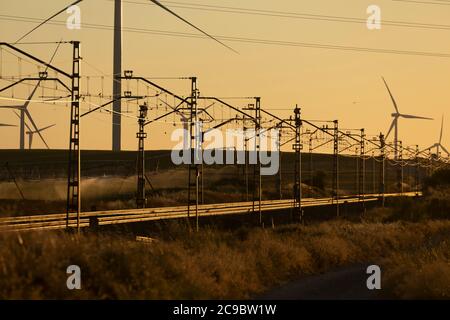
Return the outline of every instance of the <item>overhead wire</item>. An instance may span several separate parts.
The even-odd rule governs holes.
[[[276,17],[280,18],[297,19],[319,21],[337,22],[344,23],[353,23],[366,25],[368,21],[364,18],[360,18],[319,14],[291,12],[271,10],[255,9],[237,7],[210,5],[194,3],[169,1],[161,1],[169,7],[193,10],[224,13],[239,14],[258,16]],[[423,23],[403,21],[399,21],[383,19],[383,26],[389,26],[411,28],[415,28],[441,30],[450,30],[450,25]],[[122,0],[123,3],[135,5],[152,5],[151,3],[126,0]]]
[[[444,58],[450,58],[450,53],[438,52],[433,52],[391,49],[368,47],[350,46],[319,43],[301,42],[265,39],[250,38],[231,36],[214,36],[218,39],[233,42],[279,46],[311,48],[317,49],[334,50],[354,52],[361,52],[385,54],[405,55]],[[165,36],[190,38],[205,39],[206,37],[202,35],[191,33],[162,30],[157,30],[138,28],[122,27],[123,32],[150,34]],[[28,22],[32,22],[40,19],[26,17],[18,18],[5,15],[0,15],[0,20]],[[107,30],[114,30],[113,26],[88,23],[84,23],[84,28],[88,29]],[[51,21],[47,24],[58,25],[62,25],[65,23],[61,21]]]

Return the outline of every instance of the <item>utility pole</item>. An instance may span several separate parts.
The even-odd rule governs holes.
[[[420,164],[419,151],[419,147],[420,146],[416,145],[416,155],[415,159],[416,163],[416,171],[415,169],[416,177],[415,176],[416,183],[416,194],[417,196],[419,192],[420,178]]]
[[[199,145],[198,147],[200,151],[201,155],[201,163],[199,166],[199,196],[199,202],[204,205],[204,179],[203,181],[204,175],[203,176],[204,166],[203,156],[204,152],[203,145],[204,140],[203,129],[203,122],[201,119],[198,124],[199,124],[199,132],[198,136],[199,142],[198,140]],[[238,172],[239,174],[239,169]]]
[[[279,159],[279,163],[278,182],[278,188],[279,196],[280,200],[283,199],[282,188],[282,153],[281,148],[282,130],[282,125],[280,125],[278,135],[278,145]]]
[[[380,153],[381,157],[380,184],[380,193],[382,197],[382,205],[384,208],[385,204],[385,161],[386,157],[385,152],[385,140],[384,136],[381,132],[379,137],[380,141]]]
[[[398,162],[400,165],[400,182],[400,192],[402,196],[404,192],[403,182],[404,180],[404,174],[403,155],[403,145],[402,141],[399,141],[399,149],[400,147],[399,154]]]
[[[376,160],[374,150],[372,153],[372,193],[375,194],[376,194]]]
[[[262,194],[262,187],[261,168],[260,155],[261,149],[260,151],[261,143],[260,135],[261,127],[261,97],[255,97],[255,132],[256,136],[255,137],[255,155],[254,155],[256,162],[254,166],[253,189],[253,212],[255,213],[256,190],[258,190],[258,204],[259,222],[262,226],[262,212],[261,208]]]
[[[356,190],[359,200],[361,200],[360,185],[360,162],[359,164],[360,159],[358,153],[359,150],[357,146],[355,149],[355,153],[356,175],[355,183],[356,185]]]
[[[366,173],[365,150],[365,130],[361,128],[360,135],[360,157],[361,161],[360,172],[359,178],[360,178],[359,186],[360,190],[359,189],[360,200],[362,201],[363,211],[364,212],[366,212],[365,193],[365,177]]]
[[[311,199],[313,196],[314,179],[313,166],[313,143],[312,132],[309,137],[309,166],[310,184],[310,193]]]
[[[339,209],[339,129],[338,120],[333,120],[334,125],[333,146],[334,151],[333,168],[333,197],[332,199],[336,201],[336,213],[338,218],[340,214]]]
[[[190,160],[188,178],[188,220],[190,220],[191,206],[195,206],[196,231],[199,232],[199,219],[198,215],[199,197],[199,178],[201,173],[199,163],[201,159],[199,153],[199,139],[201,139],[201,128],[198,127],[198,120],[197,103],[198,97],[197,78],[192,76],[191,81],[190,115],[190,120],[189,124],[190,134]]]
[[[139,132],[137,133],[138,143],[138,157],[137,164],[138,168],[137,187],[137,193],[136,202],[137,208],[146,208],[145,178],[145,139],[147,138],[147,134],[145,132],[145,124],[148,111],[148,107],[146,103],[142,104],[144,105],[140,105],[140,112],[138,121],[139,127]]]
[[[20,150],[25,150],[25,110],[23,106],[20,110]]]
[[[359,178],[360,178],[359,186],[360,188],[359,193],[361,198],[363,202],[363,206],[365,207],[365,188],[366,176],[365,178],[366,173],[365,144],[365,130],[361,128],[360,135],[360,157],[361,161],[360,172]]]
[[[249,199],[249,178],[248,174],[249,170],[248,165],[249,159],[248,142],[249,138],[247,136],[247,128],[245,124],[246,119],[244,115],[243,120],[244,128],[243,126],[244,138],[244,154],[245,158],[244,171],[245,180],[246,196],[246,200],[248,203]]]
[[[71,90],[71,108],[70,133],[69,156],[68,181],[67,203],[66,218],[66,227],[69,227],[70,213],[76,213],[76,221],[77,232],[80,231],[81,196],[81,189],[80,182],[81,178],[80,157],[80,80],[80,42],[74,40],[73,45],[72,85]]]
[[[301,116],[301,110],[297,105],[294,110],[295,120],[295,142],[293,145],[293,149],[295,152],[295,157],[294,180],[294,209],[297,217],[301,223],[303,220],[303,215],[301,203],[302,196],[301,183],[302,178],[301,171],[301,152],[302,148],[301,139],[301,129],[302,125]]]
[[[114,113],[112,115],[112,151],[121,151],[121,101],[120,99],[122,87],[121,83],[122,69],[122,0],[114,0],[114,36],[113,79],[113,109]]]

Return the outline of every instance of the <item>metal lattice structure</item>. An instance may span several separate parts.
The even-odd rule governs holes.
[[[80,42],[74,42],[73,47],[72,85],[71,98],[70,127],[69,161],[68,176],[67,210],[66,225],[68,228],[72,213],[76,213],[76,224],[77,230],[79,230],[80,224],[81,200],[81,189],[80,182],[81,178],[80,139],[80,65],[81,61],[80,52]]]
[[[334,123],[333,136],[334,134],[333,141],[333,168],[332,197],[336,205],[336,215],[338,216],[340,215],[339,208],[339,138],[340,140],[339,131],[339,125],[338,120],[335,120]]]
[[[146,180],[145,173],[145,139],[147,138],[147,134],[145,131],[145,124],[148,111],[148,107],[145,103],[140,106],[138,124],[139,126],[139,130],[136,136],[138,140],[138,147],[137,170],[137,191],[136,202],[137,208],[146,208],[146,193],[145,184]]]
[[[293,145],[293,149],[295,152],[294,178],[293,194],[294,202],[294,209],[296,217],[299,221],[303,221],[303,215],[301,203],[302,199],[302,175],[301,170],[302,166],[301,157],[302,144],[301,139],[301,131],[302,125],[301,114],[301,110],[297,105],[293,112],[295,116],[294,120],[295,126],[295,141]]]
[[[201,174],[200,157],[199,153],[201,149],[201,141],[202,139],[198,121],[198,117],[197,102],[198,98],[197,79],[198,78],[194,77],[191,80],[191,95],[189,104],[190,110],[189,132],[190,140],[189,149],[190,147],[190,160],[188,176],[188,219],[190,218],[190,214],[192,210],[192,206],[195,213],[196,225],[197,232],[199,228],[198,213],[200,186],[200,176]]]

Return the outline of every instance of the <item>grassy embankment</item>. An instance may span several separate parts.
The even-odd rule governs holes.
[[[388,298],[450,298],[450,201],[448,193],[441,192],[419,202],[405,199],[391,204],[385,209],[374,209],[359,221],[340,220],[306,226],[296,225],[279,226],[274,229],[240,229],[230,231],[203,229],[197,234],[188,232],[181,226],[173,226],[160,240],[150,243],[140,242],[113,235],[75,235],[52,233],[0,236],[0,298],[6,299],[18,298],[35,299],[39,298],[134,299],[222,299],[251,298],[285,282],[307,275],[321,273],[334,268],[359,263],[377,263],[383,267],[383,293]],[[82,291],[69,291],[66,287],[66,267],[73,264],[80,265],[82,272]]]
[[[384,296],[396,298],[450,298],[450,170],[434,174],[425,184],[425,199],[389,199],[387,208],[373,209],[356,221],[340,220],[306,226],[298,225],[279,226],[273,229],[236,229],[227,231],[203,228],[199,234],[190,233],[180,225],[175,225],[162,235],[160,240],[151,243],[139,242],[116,235],[104,235],[86,234],[78,236],[64,233],[45,233],[0,235],[0,298],[6,299],[23,298],[29,299],[46,298],[78,298],[101,299],[106,298],[177,299],[226,298],[250,298],[284,282],[306,275],[321,273],[336,267],[360,263],[376,263],[382,265]],[[82,272],[82,291],[69,291],[66,287],[66,267],[73,264],[80,265]]]

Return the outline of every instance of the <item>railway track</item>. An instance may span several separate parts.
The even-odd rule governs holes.
[[[187,205],[182,206],[119,210],[106,211],[84,212],[80,214],[80,227],[85,228],[95,224],[100,226],[141,222],[172,219],[188,218]],[[51,214],[0,218],[0,232],[39,231],[64,229],[66,226],[66,213],[61,214]],[[253,202],[237,202],[235,203],[205,204],[199,206],[198,211],[199,217],[228,215],[239,214],[253,214]],[[290,199],[288,200],[266,200],[261,202],[261,211],[264,212],[284,210],[293,208],[294,201]],[[317,207],[330,205],[338,203],[330,198],[306,198],[302,200],[302,207]],[[355,203],[363,201],[367,202],[371,202],[379,200],[379,195],[371,194],[365,196],[364,200],[354,196],[340,198],[338,204]],[[385,197],[408,196],[415,196],[418,194],[414,193],[394,194],[386,194]],[[76,227],[76,218],[73,213],[69,221],[69,227]],[[259,203],[255,201],[255,211],[259,213]],[[191,217],[196,215],[191,210]]]

